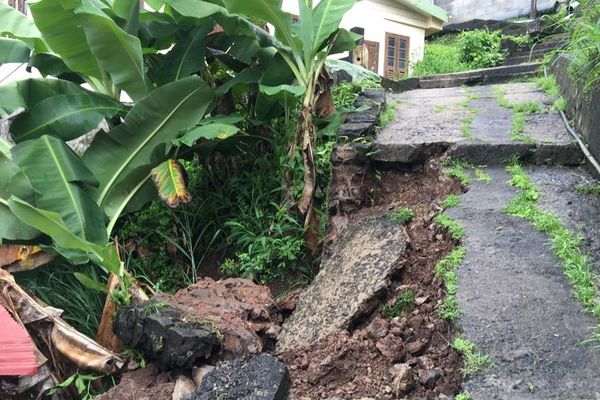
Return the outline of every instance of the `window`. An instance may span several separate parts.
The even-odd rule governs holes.
[[[410,39],[407,37],[390,33],[386,33],[386,54],[385,77],[392,79],[398,79],[404,76],[408,73],[410,44]]]
[[[16,9],[20,12],[24,14],[27,14],[26,0],[8,0],[8,5]]]

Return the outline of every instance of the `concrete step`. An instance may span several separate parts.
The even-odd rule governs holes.
[[[530,55],[514,56],[506,59],[503,64],[505,66],[510,66],[519,65],[525,63],[529,63],[537,61],[542,60],[544,56],[547,53],[542,53],[544,54]]]

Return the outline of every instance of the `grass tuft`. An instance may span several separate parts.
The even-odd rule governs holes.
[[[459,205],[460,201],[460,196],[456,195],[448,195],[444,200],[442,204],[442,206],[446,209],[454,208],[455,207]]]
[[[475,174],[478,181],[486,183],[491,183],[493,179],[492,178],[489,174],[485,173],[484,171],[479,168],[475,168]]]
[[[480,371],[487,369],[493,365],[489,356],[488,356],[476,351],[475,344],[471,341],[461,337],[454,339],[452,347],[463,355],[466,365],[461,371],[464,377],[470,376]]]
[[[454,240],[461,240],[465,234],[465,230],[459,222],[444,214],[442,214],[435,217],[434,221],[438,227],[446,230]]]
[[[457,160],[448,159],[444,161],[443,166],[445,167],[444,172],[448,175],[457,179],[458,179],[461,185],[465,187],[469,185],[471,181],[471,177],[465,170],[471,167],[471,165],[461,161]]]
[[[446,296],[439,307],[440,316],[444,319],[449,320],[457,319],[460,315],[460,309],[457,302],[456,297],[458,286],[458,278],[457,273],[458,269],[464,260],[466,252],[466,248],[462,246],[455,249],[440,261],[439,262],[436,267],[436,275],[445,281],[446,289]]]
[[[594,184],[590,183],[586,183],[577,187],[577,189],[580,193],[587,194],[593,194],[600,195],[600,183],[596,183]]]
[[[541,210],[536,206],[540,195],[539,189],[532,183],[522,168],[518,163],[514,162],[506,168],[512,177],[508,183],[520,189],[520,193],[508,205],[505,210],[509,214],[523,218],[531,222],[535,228],[549,236],[552,249],[555,255],[562,261],[563,269],[573,288],[573,295],[584,307],[587,311],[591,313],[600,321],[600,298],[596,284],[600,278],[591,269],[588,257],[584,252],[582,238],[576,233],[565,227],[563,221],[557,216],[549,212]]]
[[[543,112],[542,108],[538,102],[534,101],[522,103],[510,103],[506,97],[506,91],[503,87],[495,86],[493,90],[499,105],[504,108],[510,109],[514,112],[511,130],[509,136],[510,140],[528,143],[533,143],[533,137],[524,134],[527,115]]]
[[[414,293],[410,290],[402,293],[396,300],[392,306],[385,305],[382,309],[381,314],[383,318],[388,319],[392,319],[401,315],[406,312],[408,313],[414,311]]]
[[[397,109],[400,102],[398,101],[391,101],[386,104],[384,109],[381,113],[379,118],[379,122],[376,128],[377,131],[381,131],[392,122],[395,120],[397,113]]]
[[[469,393],[467,392],[464,392],[457,394],[454,399],[455,400],[471,400],[471,397]]]
[[[413,210],[409,208],[405,208],[398,210],[394,211],[390,214],[390,218],[392,222],[406,224],[410,222],[414,219],[415,214]]]

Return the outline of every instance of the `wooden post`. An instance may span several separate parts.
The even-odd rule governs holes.
[[[531,0],[531,4],[530,17],[531,19],[535,19],[537,16],[537,0]]]

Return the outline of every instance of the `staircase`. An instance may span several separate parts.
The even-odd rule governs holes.
[[[509,43],[513,42],[503,42],[503,47],[508,51],[508,55],[503,64],[505,66],[509,66],[535,62],[543,59],[545,55],[553,51],[558,48],[564,47],[568,41],[568,37],[564,34],[559,34],[557,35],[547,36],[525,49],[519,49],[515,47],[511,47]]]

